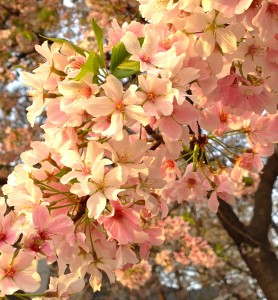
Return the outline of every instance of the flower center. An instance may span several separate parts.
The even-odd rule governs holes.
[[[124,216],[122,211],[120,210],[115,210],[113,218],[117,220],[118,221],[122,221],[122,220]]]
[[[196,184],[196,180],[194,178],[190,178],[187,180],[187,184],[188,188],[193,188]]]
[[[124,110],[124,105],[122,101],[120,100],[118,100],[115,104],[116,111],[117,110],[121,112]]]
[[[46,230],[44,230],[40,232],[39,231],[39,235],[42,240],[46,240],[50,238],[49,237],[50,233]]]
[[[170,49],[172,45],[171,40],[167,38],[163,38],[161,42],[162,47],[166,50],[169,50]]]
[[[142,62],[149,63],[150,63],[151,59],[151,57],[148,53],[144,52],[141,56],[140,58]]]
[[[90,175],[91,173],[91,167],[88,163],[88,165],[84,164],[84,166],[82,168],[82,173],[85,175]]]
[[[72,56],[68,58],[69,64],[70,62],[69,66],[66,66],[71,68],[74,69],[80,69],[85,62],[84,58],[73,56]]]
[[[222,113],[220,116],[220,120],[222,123],[226,123],[227,122],[229,118],[229,114]]]
[[[41,248],[44,243],[43,239],[40,238],[42,237],[36,237],[33,241],[32,245],[30,247],[31,250],[35,252],[39,252]]]
[[[150,101],[154,101],[156,98],[156,94],[153,92],[149,92],[147,95],[147,100]]]
[[[11,278],[13,278],[14,274],[15,276],[16,270],[14,267],[15,266],[10,265],[7,269],[4,269],[4,277]]]
[[[277,4],[269,3],[268,4],[267,12],[269,12],[273,17],[277,19],[278,17],[278,6]]]
[[[106,187],[104,180],[101,181],[97,183],[96,183],[98,187],[98,190],[104,192],[104,191]]]
[[[248,53],[251,55],[256,55],[263,54],[265,51],[265,47],[261,47],[253,45],[251,45],[248,50]]]
[[[0,242],[5,241],[7,236],[6,235],[5,233],[1,233],[0,231]]]
[[[85,85],[82,87],[81,94],[88,99],[89,98],[92,96],[92,91],[91,87],[87,86],[89,85]]]
[[[180,18],[178,19],[183,19],[188,16],[190,15],[190,13],[185,11],[181,10],[178,16]]]
[[[261,4],[262,0],[253,0],[252,5],[251,3],[250,8],[258,8]]]
[[[123,153],[119,155],[118,156],[118,162],[124,163],[128,162],[129,156],[129,154],[127,153]]]
[[[167,169],[174,169],[175,165],[174,161],[172,160],[166,160],[165,163],[164,163]]]
[[[170,0],[157,0],[156,3],[153,8],[156,10],[160,10],[165,8],[167,5],[169,1]]]

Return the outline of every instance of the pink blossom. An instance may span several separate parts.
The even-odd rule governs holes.
[[[157,121],[155,126],[159,128],[161,130],[162,134],[166,136],[170,141],[176,141],[180,139],[182,134],[182,125],[187,125],[197,120],[199,116],[199,113],[197,109],[193,107],[190,103],[186,101],[180,105],[176,103],[176,100],[174,103],[174,108],[172,113],[171,116],[166,116],[162,117]]]
[[[138,212],[131,208],[127,206],[122,206],[118,201],[114,201],[110,200],[109,202],[112,210],[110,214],[106,216],[99,216],[98,221],[103,224],[108,233],[108,236],[115,239],[122,245],[129,243],[134,241],[134,231],[141,231],[139,224],[139,216]]]
[[[199,122],[201,126],[209,132],[211,132],[211,131],[215,134],[221,136],[226,131],[230,129],[235,130],[240,129],[242,126],[242,122],[241,118],[236,116],[231,113],[229,107],[224,107],[220,101],[217,104],[210,107],[206,110],[201,111],[200,115],[200,119]]]
[[[2,295],[11,295],[16,291],[20,289],[26,292],[35,292],[40,286],[40,277],[35,268],[32,254],[20,250],[16,256],[14,252],[2,252],[0,258],[0,279],[1,277],[0,286],[0,290]]]
[[[48,241],[53,239],[54,236],[62,236],[69,235],[73,230],[73,223],[71,219],[67,216],[62,214],[54,217],[50,216],[48,210],[45,206],[39,206],[34,209],[32,216],[33,218],[33,224],[35,228],[36,232],[27,237],[25,241],[25,247],[33,253],[39,253],[37,252],[43,253],[46,255],[51,255],[52,253],[51,248]]]
[[[111,140],[103,147],[111,152],[111,157],[112,161],[118,165],[121,169],[123,175],[124,181],[129,177],[127,176],[133,177],[137,177],[139,173],[146,175],[148,174],[148,169],[146,165],[142,163],[143,157],[146,151],[150,148],[148,144],[144,141],[136,138],[132,139],[133,136],[124,131],[123,134],[123,139],[118,141]]]
[[[155,76],[151,75],[146,76],[142,75],[138,78],[139,82],[140,90],[137,94],[140,99],[142,99],[143,107],[144,110],[148,115],[156,117],[158,119],[161,114],[166,116],[171,114],[173,110],[173,106],[174,94],[171,85],[171,81],[166,78],[159,78]]]
[[[93,169],[100,164],[105,165],[110,164],[110,160],[106,159],[102,159],[104,155],[104,151],[100,145],[100,144],[94,141],[89,141],[85,152],[84,150],[81,156],[78,151],[72,150],[68,150],[63,153],[63,156],[60,161],[64,164],[63,165],[72,169],[63,176],[61,178],[61,183],[66,184],[71,180],[75,178],[80,182],[88,181],[92,176]]]
[[[137,121],[144,125],[148,125],[149,118],[144,113],[143,108],[139,105],[140,101],[135,95],[136,86],[132,85],[129,88],[126,92],[123,92],[123,87],[121,82],[117,78],[112,75],[110,75],[106,78],[106,82],[102,87],[106,95],[107,96],[97,97],[91,103],[87,105],[86,110],[89,113],[93,116],[98,117],[103,116],[110,117],[111,121],[110,125],[105,132],[102,132],[103,135],[108,136],[112,136],[117,140],[122,139],[123,135],[122,131],[123,129],[123,125],[132,125]]]
[[[155,262],[159,265],[160,265],[168,272],[172,272],[174,269],[175,263],[174,258],[171,251],[172,250],[166,249],[157,253],[155,257]]]
[[[223,53],[230,53],[234,52],[237,48],[237,40],[241,38],[244,32],[243,25],[239,24],[231,24],[232,20],[228,18],[225,18],[221,12],[216,15],[216,12],[213,10],[205,14],[200,12],[199,14],[192,16],[190,20],[191,26],[186,30],[193,31],[203,31],[198,40],[196,41],[195,46],[196,50],[201,57],[207,57],[211,55],[215,48],[216,44],[220,47]],[[225,25],[230,24],[232,25]]]
[[[108,35],[109,45],[110,47],[117,44],[121,39],[127,31],[133,32],[138,38],[144,36],[144,27],[141,23],[134,21],[133,21],[129,24],[125,23],[120,27],[116,19],[113,19],[111,25],[113,27],[108,30]]]
[[[0,201],[0,212],[1,210],[0,217],[0,250],[4,245],[8,244],[13,245],[16,241],[18,237],[18,230],[15,222],[16,220],[16,214],[13,212],[11,212],[6,215],[4,215],[4,214],[6,210],[6,205],[3,198],[1,196]]]
[[[250,171],[259,172],[261,171],[263,167],[263,163],[259,155],[251,150],[250,152],[247,152],[243,154],[239,157],[237,162],[239,167]]]
[[[188,165],[185,172],[180,181],[177,182],[172,193],[172,196],[176,198],[179,203],[183,202],[184,201],[191,201],[189,202],[195,201],[198,203],[204,203],[206,199],[207,193],[209,189],[209,185],[201,171],[198,171],[198,169],[195,173],[192,169],[192,164]]]
[[[230,106],[233,112],[239,115],[243,114],[247,111],[254,112],[258,114],[262,113],[264,109],[270,112],[274,111],[274,106],[277,105],[275,100],[270,92],[262,85],[252,85],[244,79],[237,75],[233,74],[227,76],[223,78],[218,81],[218,89],[212,93],[211,97],[218,97],[219,95],[221,101],[224,106]]]
[[[57,293],[57,296],[59,296],[59,299],[67,299],[73,294],[79,292],[83,289],[85,285],[84,280],[80,279],[77,275],[73,273],[68,273],[70,274],[63,274],[57,278],[56,277],[52,277],[50,278],[49,289],[45,292],[48,293]]]
[[[142,72],[146,71],[155,70],[157,66],[159,68],[163,68],[172,61],[176,59],[176,53],[174,47],[164,52],[158,52],[159,37],[154,30],[148,29],[145,34],[145,38],[141,49],[139,41],[135,34],[131,32],[126,33],[122,40],[128,52],[132,54],[130,60],[139,61],[140,63],[140,71]]]
[[[124,266],[128,264],[134,264],[138,263],[139,260],[138,259],[135,252],[127,245],[120,245],[118,249],[116,254],[116,258],[118,262],[118,268],[122,268]]]
[[[256,145],[260,144],[266,146],[267,146],[271,143],[273,143],[277,142],[278,138],[278,133],[273,129],[278,127],[278,117],[274,115],[259,116],[254,114],[250,117],[251,118],[244,122],[244,125],[246,129],[247,135],[248,140],[250,147],[254,147]]]
[[[112,200],[116,198],[118,193],[124,189],[120,188],[123,183],[122,171],[120,167],[116,167],[112,169],[105,174],[103,164],[95,165],[95,171],[92,175],[90,182],[75,183],[70,190],[75,194],[83,196],[86,195],[90,195],[90,196],[87,202],[88,213],[88,217],[97,219],[106,207],[107,198]]]
[[[239,15],[245,12],[250,6],[252,2],[252,0],[234,0],[227,2],[224,0],[218,0],[214,2],[214,9],[218,9],[217,10],[222,12],[224,16],[230,18],[234,16],[235,14],[238,15]]]
[[[230,204],[235,204],[234,191],[235,193],[235,187],[234,183],[230,180],[230,175],[226,173],[222,174],[213,176],[212,180],[215,185],[211,194],[208,200],[208,207],[212,212],[217,213],[219,204],[218,197]]]
[[[262,40],[266,40],[272,38],[277,32],[277,25],[278,5],[276,0],[274,0],[268,1],[264,0],[257,15],[253,18],[252,22],[254,26],[258,27],[259,31],[259,36]]]

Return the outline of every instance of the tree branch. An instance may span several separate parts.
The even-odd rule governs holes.
[[[275,154],[269,158],[267,163],[264,168],[261,176],[261,180],[257,190],[254,196],[255,203],[254,206],[254,213],[249,226],[248,227],[248,231],[257,239],[263,242],[267,240],[267,235],[269,228],[271,224],[272,202],[272,194],[273,186],[275,182],[278,175],[278,159],[276,154]]]

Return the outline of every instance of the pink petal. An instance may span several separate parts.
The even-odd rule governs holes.
[[[93,99],[92,103],[91,103],[86,106],[86,111],[90,114],[95,117],[104,116],[110,115],[115,109],[115,104],[110,98],[106,97],[97,97]]]
[[[237,40],[234,34],[231,30],[226,27],[227,28],[218,28],[216,32],[216,40],[219,45],[224,53],[231,53],[237,50]]]
[[[123,126],[123,117],[121,112],[119,111],[117,111],[113,113],[111,117],[111,122],[109,128],[103,132],[102,133],[103,135],[108,136],[114,136],[112,137],[116,140],[120,140],[123,138],[123,134],[122,130]]]
[[[141,53],[141,49],[137,36],[132,32],[126,32],[123,38],[122,37],[122,42],[124,43],[126,50],[134,56],[134,60],[136,56],[139,60],[139,57]]]
[[[38,230],[41,231],[46,227],[49,219],[49,214],[48,210],[45,206],[39,205],[41,206],[38,206],[34,209],[32,217],[33,218],[33,222],[35,226],[38,226]]]
[[[137,121],[144,125],[145,126],[149,124],[150,120],[149,116],[146,115],[142,107],[137,105],[130,105],[125,108],[126,115],[132,119]]]
[[[157,123],[158,126],[162,133],[167,136],[170,140],[176,141],[181,137],[182,131],[181,127],[180,127],[176,121],[175,121],[170,117],[164,117],[160,119],[159,119]]]
[[[13,277],[14,282],[16,283],[19,288],[26,292],[34,292],[39,289],[40,285],[40,277],[38,273],[37,272],[33,272],[23,271],[24,272],[20,272]]]
[[[22,250],[20,250],[18,255],[16,257],[13,264],[18,266],[18,270],[23,270],[30,266],[32,263],[34,259],[34,256],[29,253],[25,252]]]
[[[212,212],[217,213],[219,205],[219,203],[217,197],[216,192],[212,192],[212,193],[208,201],[208,207]]]
[[[211,55],[215,47],[215,39],[211,30],[204,32],[201,37],[197,40],[195,44],[195,48],[198,54],[203,57],[207,57]]]
[[[65,167],[66,166],[76,170],[80,170],[83,164],[80,156],[78,152],[73,150],[69,150],[65,152],[64,152],[62,157],[61,159],[62,165],[63,163]]]
[[[199,111],[188,102],[186,100],[183,104],[179,105],[178,104],[174,105],[174,110],[172,115],[174,119],[175,120],[179,123],[185,125],[186,125],[193,122],[198,120],[199,116]]]
[[[1,278],[0,283],[0,287],[1,295],[10,295],[19,290],[19,288],[17,284],[10,278]]]
[[[106,203],[106,197],[101,192],[97,192],[91,196],[90,197],[87,202],[88,214],[89,217],[92,218],[97,219],[103,211],[105,209]]]
[[[123,92],[123,88],[122,84],[117,78],[112,75],[109,75],[106,79],[107,82],[104,84],[102,86],[105,91],[106,95],[110,98],[116,101],[122,99]]]
[[[171,115],[173,111],[173,104],[171,100],[171,97],[173,100],[173,96],[168,97],[166,96],[161,96],[156,99],[154,103],[158,111],[159,111],[163,114],[161,115],[167,116]]]
[[[64,215],[58,215],[58,216],[51,220],[48,225],[48,229],[51,234],[55,234],[66,235],[66,234],[70,233],[71,229],[73,224],[70,218]]]

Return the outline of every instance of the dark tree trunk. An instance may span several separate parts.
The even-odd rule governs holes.
[[[278,155],[274,154],[268,161],[263,170],[260,183],[257,191],[254,197],[254,212],[250,224],[247,226],[242,223],[231,207],[225,202],[220,200],[220,204],[218,216],[227,232],[234,241],[243,259],[249,268],[253,276],[257,281],[268,300],[278,300],[278,259],[271,247],[271,245],[268,239],[268,234],[272,221],[271,212],[272,214],[272,190],[278,174]]]

